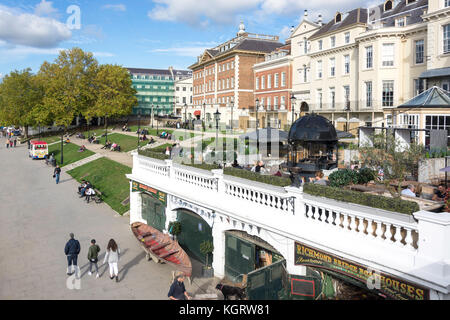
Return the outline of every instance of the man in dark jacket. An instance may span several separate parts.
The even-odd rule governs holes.
[[[74,239],[74,234],[70,232],[70,240],[66,243],[64,251],[67,257],[68,262],[67,275],[72,275],[73,273],[77,271],[77,259],[78,255],[80,252],[80,245],[79,241]],[[72,264],[74,267],[74,272],[70,272]]]

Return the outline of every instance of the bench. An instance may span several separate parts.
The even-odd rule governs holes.
[[[103,193],[97,189],[94,188],[95,193],[96,194],[91,197],[96,203],[100,203],[103,202],[102,196],[103,198]]]

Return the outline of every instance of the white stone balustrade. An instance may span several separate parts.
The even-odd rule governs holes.
[[[304,194],[302,188],[284,187],[277,187],[223,174],[222,170],[207,171],[174,163],[170,160],[163,161],[134,154],[132,175],[127,175],[129,179],[146,184],[169,195],[200,206],[215,213],[214,228],[223,228],[233,222],[232,226],[246,230],[250,227],[258,233],[272,234],[287,241],[291,246],[284,245],[278,249],[285,254],[288,269],[292,270],[296,268],[293,261],[293,242],[298,241],[374,268],[374,269],[390,273],[430,287],[449,297],[450,281],[450,213],[435,213],[423,211],[408,215],[367,207]],[[134,195],[130,209],[133,216],[139,217],[137,197]],[[270,243],[273,235],[264,240]]]

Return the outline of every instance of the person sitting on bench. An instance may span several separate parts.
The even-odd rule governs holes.
[[[118,144],[114,143],[113,145],[112,143],[111,150],[112,151],[120,151],[120,146]]]
[[[63,142],[66,144],[69,144],[70,143],[70,139],[69,138],[65,138],[67,139]]]
[[[94,139],[92,141],[93,144],[99,144],[100,141],[98,140],[96,136],[94,136]]]
[[[92,188],[92,184],[91,186],[90,182],[87,181],[84,187],[83,189],[82,187],[80,194],[81,192],[80,198],[85,197],[86,195],[86,191],[90,188]]]
[[[78,188],[78,193],[81,194],[82,188],[83,190],[86,186],[86,180],[83,179],[81,182],[81,184]]]
[[[128,127],[126,123],[122,128],[122,131],[128,131]]]
[[[105,145],[100,149],[107,149],[111,148],[112,143],[110,141],[106,141]]]
[[[91,187],[87,189],[85,193],[86,197],[87,204],[88,202],[89,204],[91,197],[95,195],[95,192],[92,187]]]
[[[156,142],[155,141],[152,136],[148,144],[152,144]]]
[[[89,143],[93,143],[92,142],[95,138],[95,137],[93,134],[92,136],[88,138]]]

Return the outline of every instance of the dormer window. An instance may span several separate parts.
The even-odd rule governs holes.
[[[385,2],[384,7],[384,11],[388,11],[393,9],[393,1],[391,0],[389,0]]]
[[[338,23],[342,21],[342,15],[341,13],[337,13],[335,17],[335,23]]]
[[[406,24],[406,17],[402,17],[397,19],[396,20],[396,26],[399,27],[404,27]]]
[[[416,2],[416,0],[406,0],[406,4],[408,5],[412,3]]]

